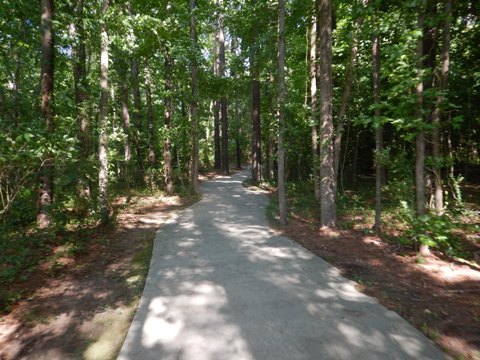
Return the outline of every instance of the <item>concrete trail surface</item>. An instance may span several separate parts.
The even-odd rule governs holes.
[[[241,360],[354,359],[446,359],[445,355],[431,342],[398,315],[380,305],[376,300],[356,291],[354,283],[342,277],[336,269],[289,239],[279,235],[269,228],[265,216],[267,196],[241,186],[249,174],[245,171],[229,177],[221,177],[201,184],[203,200],[180,213],[157,233],[148,276],[142,298],[118,358],[120,360],[217,360],[226,359]]]

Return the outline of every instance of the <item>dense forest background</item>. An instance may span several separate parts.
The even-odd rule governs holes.
[[[388,236],[394,228],[397,238],[425,252],[435,246],[450,254],[474,259],[478,244],[478,195],[480,159],[480,3],[476,1],[426,0],[399,1],[361,0],[332,1],[328,0],[194,0],[186,1],[116,0],[40,0],[40,4],[25,0],[1,1],[0,23],[0,280],[13,282],[32,261],[33,254],[44,252],[65,230],[111,222],[114,196],[136,189],[184,193],[198,191],[198,169],[218,169],[225,174],[250,162],[253,181],[279,187],[279,223],[287,223],[290,209],[300,206],[325,227],[350,226],[341,216],[359,208],[364,216],[372,218],[373,231]]]

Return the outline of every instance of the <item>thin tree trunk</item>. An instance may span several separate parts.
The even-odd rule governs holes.
[[[312,3],[311,30],[310,35],[310,85],[311,107],[311,114],[312,120],[311,131],[312,153],[312,158],[313,162],[312,167],[313,171],[314,191],[315,200],[320,200],[320,179],[319,168],[320,162],[319,158],[318,135],[318,130],[319,122],[317,104],[317,63],[316,55],[317,51],[316,47],[317,39],[317,19],[316,15],[317,9],[317,4],[315,0]]]
[[[198,129],[199,123],[198,119],[197,98],[197,62],[196,58],[197,54],[197,42],[195,18],[195,14],[196,0],[189,0],[190,18],[190,37],[192,44],[191,65],[190,63],[191,73],[191,83],[192,97],[190,109],[191,109],[192,133],[192,168],[191,172],[192,180],[192,186],[194,191],[198,191],[198,182],[199,160],[199,152]]]
[[[333,142],[334,138],[333,125],[332,98],[332,0],[319,0],[319,22],[320,26],[319,30],[320,42],[320,138],[320,170],[321,192],[321,225],[324,227],[334,227],[336,224],[336,214],[335,193],[336,185],[334,166]]]
[[[380,47],[378,34],[374,34],[372,41],[373,45],[372,48],[373,98],[375,106],[374,115],[375,113],[375,142],[376,146],[375,157],[375,166],[376,170],[375,179],[375,223],[374,228],[377,236],[381,236],[381,207],[382,171],[383,165],[382,165],[383,137],[383,127],[380,118],[381,113],[379,108],[380,98],[380,73],[381,69],[380,64]]]
[[[235,137],[236,155],[236,169],[240,170],[242,167],[242,158],[241,149],[240,138],[241,130],[239,126],[238,129],[237,133]],[[235,105],[235,109],[236,115],[238,118],[238,100],[236,100]]]
[[[258,52],[255,42],[255,38],[252,32],[251,37],[251,41],[250,66],[251,80],[252,102],[252,154],[251,158],[252,162],[252,181],[259,182],[262,180],[262,165],[261,142],[261,123],[260,114],[261,96],[260,91],[259,68],[257,51]],[[252,1],[252,5],[256,6],[258,0]]]
[[[418,131],[416,138],[416,157],[415,174],[416,196],[416,208],[418,216],[423,216],[425,213],[425,181],[424,172],[425,150],[425,137],[423,128]],[[418,83],[416,87],[416,101],[415,116],[418,121],[423,121],[422,106],[423,108],[423,82],[421,78],[423,67],[423,40],[421,37],[417,42],[417,61]],[[418,18],[417,25],[417,29],[423,29],[424,19],[424,13],[421,11]]]
[[[236,131],[235,132],[235,139],[236,169],[241,169],[241,150],[240,137],[241,131],[239,105],[237,90],[235,90],[234,110],[235,122]],[[233,36],[231,46],[233,56],[236,56],[237,52],[237,46],[238,41],[236,37]],[[232,67],[231,74],[234,79],[239,79],[236,73],[234,67]]]
[[[134,53],[130,59],[131,67],[131,85],[133,96],[133,109],[132,113],[133,117],[133,122],[136,130],[134,138],[136,157],[136,175],[137,181],[143,182],[144,173],[144,169],[142,145],[142,127],[141,104],[140,84],[139,79],[138,63]],[[133,17],[130,0],[127,3],[127,11],[129,16]]]
[[[75,11],[75,20],[71,27],[71,32],[74,42],[72,49],[73,69],[75,100],[75,104],[78,111],[78,133],[77,137],[80,144],[80,160],[82,164],[87,162],[90,152],[89,121],[87,111],[85,107],[85,103],[88,98],[88,87],[86,65],[86,57],[85,32],[83,24],[84,4],[84,0],[77,0]],[[78,180],[78,195],[82,203],[82,207],[89,203],[91,194],[90,183],[81,173]]]
[[[279,133],[278,142],[278,193],[279,205],[280,225],[286,225],[287,221],[286,199],[285,180],[285,148],[284,144],[285,128],[285,110],[286,96],[285,73],[285,0],[279,0],[278,3],[279,14],[278,27],[279,34],[278,43],[278,104]]]
[[[141,98],[139,82],[138,64],[136,59],[132,57],[131,62],[131,75],[132,81],[133,103],[133,116],[134,124],[136,132],[135,137],[136,163],[136,174],[137,180],[142,181],[144,172],[143,158],[142,151],[142,130],[141,107]]]
[[[445,0],[444,3],[445,19],[443,33],[443,43],[441,57],[441,64],[439,84],[439,94],[436,99],[435,107],[432,116],[433,131],[432,134],[432,148],[434,176],[434,187],[435,209],[437,213],[441,214],[444,210],[443,191],[441,175],[441,168],[440,164],[441,160],[440,140],[441,116],[441,106],[445,100],[444,93],[446,89],[449,66],[450,39],[451,37],[450,31],[451,25],[451,0]]]
[[[171,93],[172,89],[171,79],[172,65],[172,60],[167,49],[165,57],[165,89],[164,112],[164,119],[165,137],[163,147],[164,166],[165,180],[165,184],[167,193],[171,194],[173,191],[173,172],[172,167],[171,144],[170,133],[171,129],[172,101]]]
[[[221,149],[220,126],[220,103],[218,100],[214,100],[214,107],[213,105],[214,111],[214,168],[217,169],[221,169]]]
[[[228,140],[228,125],[227,102],[227,98],[224,93],[221,99],[221,113],[222,135],[222,145],[221,152],[222,156],[221,165],[222,172],[225,174],[229,174],[229,163]],[[220,9],[219,20],[219,38],[218,36],[219,44],[219,75],[222,80],[225,76],[225,68],[226,64],[225,57],[225,47],[224,24],[224,6],[223,0],[219,0]]]
[[[214,112],[214,169],[221,169],[221,160],[222,156],[221,151],[221,145],[220,122],[220,116],[221,102],[217,99],[215,99],[213,108]],[[214,45],[213,70],[215,78],[216,77],[220,76],[220,24],[216,22],[215,27],[216,27]],[[215,0],[216,4],[219,0]]]
[[[131,156],[130,125],[131,127],[128,99],[129,93],[126,80],[126,73],[125,69],[120,70],[120,74],[121,82],[120,86],[121,96],[121,110],[123,122],[124,136],[124,157],[126,176],[127,182],[129,175]]]
[[[154,166],[156,161],[155,146],[155,129],[153,109],[152,101],[151,86],[151,71],[148,64],[145,67],[145,89],[147,112],[147,147],[148,151],[147,155],[147,159],[150,166]]]
[[[50,140],[54,132],[54,123],[55,119],[54,108],[54,22],[55,17],[54,0],[41,0],[41,39],[42,57],[41,80],[41,111],[43,119],[45,123]],[[40,171],[40,184],[37,201],[37,224],[39,228],[47,228],[51,223],[51,207],[53,200],[54,162],[52,154],[47,154],[43,161],[42,167]]]
[[[259,76],[255,70],[254,74],[254,78],[252,80],[252,179],[254,182],[258,182],[262,180],[261,167],[261,135],[260,112],[260,82],[256,76]]]
[[[103,0],[102,11],[101,40],[100,68],[101,74],[100,82],[101,94],[99,121],[99,199],[101,219],[102,223],[104,224],[108,223],[110,208],[109,210],[108,191],[108,158],[107,154],[108,146],[108,139],[107,135],[108,125],[108,120],[107,116],[108,112],[108,90],[109,86],[108,82],[109,42],[106,21],[106,15],[109,5],[109,0]]]
[[[349,62],[345,78],[343,94],[335,133],[334,148],[334,168],[336,180],[335,184],[337,185],[339,177],[339,171],[340,157],[342,142],[342,137],[344,130],[344,123],[347,110],[349,104],[351,91],[353,82],[353,76],[358,50],[358,32],[360,31],[360,27],[363,21],[363,18],[358,18],[355,24],[350,51]],[[364,7],[367,4],[367,0],[363,0]],[[335,194],[337,191],[337,186],[335,189]]]

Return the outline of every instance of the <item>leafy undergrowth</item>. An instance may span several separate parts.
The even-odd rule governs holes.
[[[10,272],[4,271],[1,286],[3,293],[3,314],[0,318],[0,359],[52,357],[66,359],[114,359],[120,348],[141,295],[148,270],[155,233],[172,212],[191,204],[199,199],[187,193],[182,196],[168,196],[150,193],[134,193],[119,197],[114,202],[115,212],[114,221],[108,227],[99,227],[93,223],[88,226],[66,228],[63,232],[45,233],[31,247],[28,254],[15,254],[12,249],[8,254],[22,256]]]
[[[273,226],[311,251],[334,265],[348,278],[355,281],[359,290],[377,298],[383,305],[397,312],[434,341],[449,354],[458,359],[480,359],[480,267],[476,260],[479,247],[479,214],[472,211],[478,203],[465,204],[464,208],[441,217],[432,216],[416,223],[407,221],[401,204],[386,201],[383,219],[384,236],[380,238],[373,235],[373,201],[370,190],[347,191],[338,200],[339,220],[337,230],[320,230],[319,218],[320,214],[319,205],[309,191],[310,184],[294,184],[287,187],[288,197],[289,223],[286,227],[278,227],[278,203],[276,194],[272,194],[270,203],[267,209],[267,216]],[[436,247],[428,258],[418,257],[417,250],[419,234],[436,241]]]

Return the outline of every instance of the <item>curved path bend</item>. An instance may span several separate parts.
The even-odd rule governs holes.
[[[354,283],[342,277],[336,269],[289,239],[279,235],[269,228],[265,216],[266,196],[242,187],[242,181],[249,177],[246,171],[227,177],[221,177],[201,184],[203,200],[180,213],[157,233],[148,276],[142,298],[118,358],[120,360],[231,360],[364,359],[427,359],[438,360],[447,358],[436,346],[398,315],[380,305],[376,300],[357,291]]]

